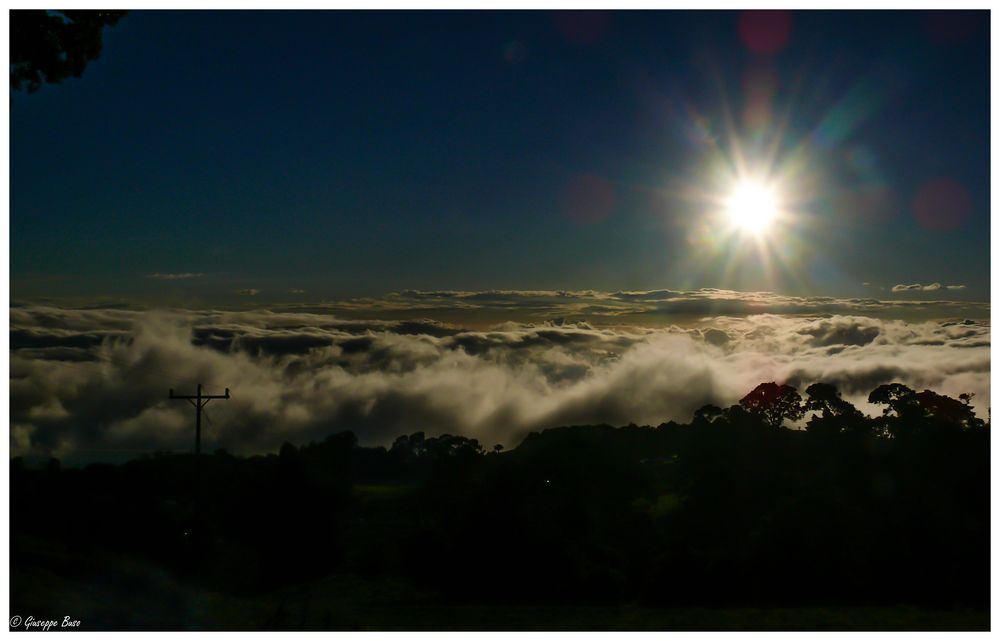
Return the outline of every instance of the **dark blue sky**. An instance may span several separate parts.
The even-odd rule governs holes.
[[[131,299],[182,304],[224,304],[239,300],[235,290],[258,289],[258,301],[374,295],[404,289],[635,289],[717,287],[834,296],[989,299],[989,13],[939,14],[900,12],[795,12],[787,23],[729,12],[623,12],[599,17],[536,12],[138,12],[106,31],[104,51],[80,79],[11,97],[11,298]],[[769,141],[777,141],[778,164],[796,197],[795,214],[763,254],[739,240],[704,240],[707,203],[690,195],[720,188],[711,180],[736,141],[756,167]],[[966,284],[966,288],[892,294],[895,284]],[[171,281],[150,274],[201,274]]]

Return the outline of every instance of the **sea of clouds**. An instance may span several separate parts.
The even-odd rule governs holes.
[[[712,290],[661,292],[405,292],[380,299],[261,310],[198,310],[76,309],[35,305],[11,307],[10,387],[12,456],[55,457],[71,462],[128,459],[150,451],[188,451],[193,442],[193,410],[187,402],[167,400],[168,388],[190,395],[200,382],[211,395],[230,387],[232,400],[209,403],[202,449],[224,448],[241,455],[275,450],[285,441],[301,444],[344,430],[354,430],[362,444],[387,444],[402,433],[459,434],[512,447],[530,431],[568,424],[656,424],[671,420],[685,422],[705,403],[730,406],[761,381],[786,382],[803,390],[814,381],[831,382],[865,412],[879,411],[865,403],[870,389],[893,381],[954,396],[971,391],[979,416],[988,414],[990,371],[988,305],[923,302],[910,307],[870,300],[800,299]]]

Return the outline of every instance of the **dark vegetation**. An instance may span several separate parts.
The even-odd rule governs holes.
[[[784,609],[906,607],[915,612],[963,609],[979,612],[984,629],[989,595],[989,428],[973,414],[967,395],[958,400],[893,384],[874,389],[869,401],[885,406],[884,414],[869,418],[844,401],[831,385],[811,385],[804,403],[795,389],[766,382],[731,408],[703,407],[689,425],[565,427],[532,434],[510,452],[458,436],[403,435],[389,448],[359,448],[353,433],[340,433],[299,448],[286,443],[277,454],[240,459],[221,451],[201,458],[200,491],[195,501],[194,460],[191,455],[153,455],[121,465],[62,470],[57,461],[35,471],[16,458],[11,465],[12,613],[37,605],[32,595],[44,587],[50,604],[57,589],[128,591],[135,603],[124,612],[111,609],[85,627],[383,627],[387,628],[550,627],[879,627],[877,618],[802,618],[785,624],[769,619],[727,620],[739,607],[774,613]],[[178,606],[135,575],[155,575],[216,605],[221,595],[259,605],[225,616]],[[333,581],[342,587],[336,597],[312,599],[312,613],[289,619],[287,604]],[[472,622],[453,613],[483,607],[522,613],[521,618]],[[381,613],[361,622],[349,614],[382,602]],[[573,607],[592,614],[581,618],[545,618]],[[662,613],[702,612],[719,607],[717,615],[666,617]],[[114,579],[114,568],[132,568],[130,579]],[[782,426],[811,416],[802,431]],[[443,605],[455,608],[436,618],[431,613]],[[618,618],[595,620],[598,612],[613,612]],[[144,608],[160,615],[143,619]]]
[[[114,26],[128,11],[67,10],[63,11],[31,10],[10,10],[10,78],[11,88],[32,93],[40,89],[43,83],[59,83],[70,77],[81,78],[88,64],[98,58],[103,46],[103,31],[106,26]]]

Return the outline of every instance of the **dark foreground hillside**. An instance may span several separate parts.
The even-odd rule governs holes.
[[[883,417],[862,416],[829,386],[811,386],[804,402],[792,388],[764,383],[731,409],[704,407],[689,425],[567,427],[532,434],[512,451],[485,450],[474,439],[418,433],[398,438],[391,448],[359,448],[352,433],[341,433],[299,448],[286,444],[278,454],[241,459],[221,452],[206,456],[155,455],[118,466],[29,469],[17,458],[11,465],[11,615],[79,619],[85,629],[989,629],[989,427],[973,416],[966,401],[884,385],[869,399],[886,407]],[[781,426],[811,416],[803,431]]]

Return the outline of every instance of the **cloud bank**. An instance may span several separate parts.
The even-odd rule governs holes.
[[[148,275],[148,278],[159,280],[165,280],[169,281],[178,280],[186,280],[203,277],[203,274],[199,273],[154,273]]]
[[[941,290],[942,288],[948,290],[962,290],[966,288],[964,284],[959,284],[942,286],[940,283],[935,282],[927,285],[917,284],[898,284],[892,287],[891,291],[894,293],[909,292],[929,292]]]
[[[230,387],[233,400],[210,403],[204,438],[206,451],[221,447],[244,454],[275,450],[284,441],[302,443],[350,428],[364,444],[384,444],[406,432],[456,433],[480,439],[485,444],[515,445],[529,431],[577,423],[656,424],[670,420],[686,421],[703,404],[731,405],[759,382],[775,380],[803,387],[818,380],[834,383],[863,410],[874,411],[863,401],[874,386],[894,381],[951,395],[972,391],[979,416],[985,416],[989,397],[989,320],[964,319],[916,321],[842,313],[715,315],[690,323],[652,327],[612,326],[561,320],[498,323],[478,330],[438,319],[355,319],[298,310],[180,310],[70,309],[36,306],[11,308],[11,442],[13,455],[56,456],[70,461],[115,460],[157,450],[188,450],[193,439],[192,410],[186,403],[166,400],[168,387],[189,394],[201,382],[211,394]],[[665,290],[576,296],[556,293],[490,292],[410,292],[393,300],[417,305],[454,299],[455,304],[540,305],[548,311],[570,305],[592,307],[597,300],[627,305],[699,299]],[[819,310],[839,303],[815,298]],[[803,304],[776,301],[778,308]]]
[[[706,288],[690,291],[661,289],[645,291],[488,290],[484,291],[439,290],[435,291],[406,290],[381,297],[319,302],[274,304],[270,308],[276,311],[326,314],[355,319],[374,318],[407,319],[417,317],[428,317],[482,329],[505,321],[524,322],[586,322],[596,325],[659,327],[697,322],[706,317],[761,314],[804,315],[830,314],[861,315],[888,319],[929,320],[949,317],[989,319],[989,303],[953,300],[881,300],[874,298],[837,298],[821,296],[792,296],[763,292],[744,292]]]

